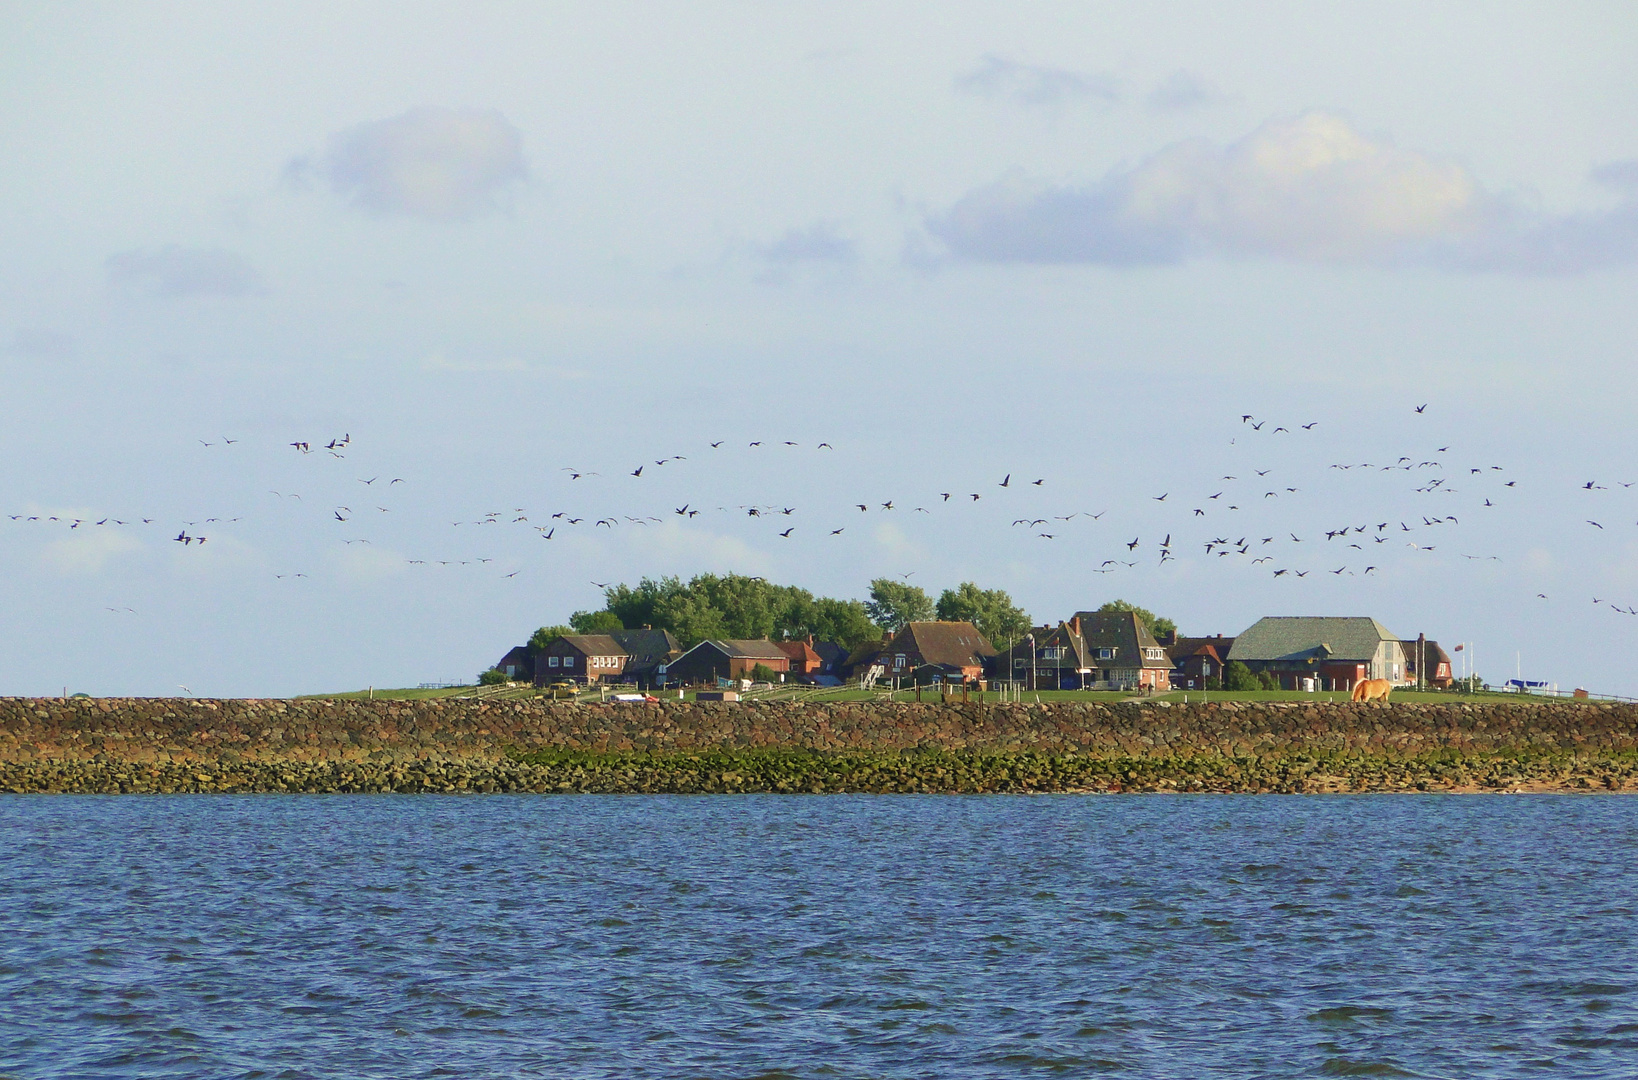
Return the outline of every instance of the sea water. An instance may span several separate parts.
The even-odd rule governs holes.
[[[985,1077],[1638,1076],[1638,799],[1594,796],[1091,797],[1087,796],[274,796],[0,797],[0,1077],[384,1077]]]

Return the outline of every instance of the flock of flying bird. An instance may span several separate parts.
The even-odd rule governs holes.
[[[1314,508],[1296,509],[1304,525],[1271,527],[1270,506],[1300,502],[1315,478],[1298,483],[1280,445],[1315,436],[1320,421],[1278,424],[1250,413],[1239,415],[1238,433],[1219,460],[1253,456],[1252,468],[1228,470],[1190,496],[1171,490],[1128,497],[1132,505],[1057,513],[1038,505],[1053,499],[1055,483],[1045,476],[1004,474],[968,488],[928,489],[920,499],[880,498],[812,508],[765,502],[669,501],[658,507],[653,485],[696,482],[680,466],[715,468],[734,452],[803,452],[807,448],[793,440],[711,441],[690,455],[672,454],[606,472],[575,466],[561,467],[560,507],[536,512],[519,506],[449,522],[453,528],[524,527],[548,543],[575,529],[590,532],[692,522],[703,514],[742,520],[770,540],[786,541],[810,533],[828,541],[846,540],[859,516],[948,515],[957,512],[991,515],[1033,541],[1074,543],[1088,553],[1079,566],[1092,573],[1110,574],[1179,561],[1181,552],[1193,546],[1214,563],[1242,563],[1280,579],[1299,580],[1314,575],[1379,577],[1389,551],[1428,553],[1449,548],[1468,514],[1481,514],[1519,486],[1499,464],[1452,466],[1448,445],[1382,462],[1333,462],[1317,485],[1333,492],[1345,477],[1366,473],[1388,479],[1401,474],[1416,483],[1392,490],[1435,502],[1413,513],[1356,510],[1328,527],[1313,527]],[[335,500],[322,515],[333,528],[363,532],[365,522],[393,512],[384,493],[409,482],[404,476],[351,476],[359,487],[348,489],[377,498]],[[46,512],[9,514],[12,523],[65,526],[70,531],[155,525],[156,518]],[[343,463],[354,450],[351,433],[325,440],[299,439],[288,442],[286,453]],[[208,544],[200,529],[242,521],[243,515],[185,520],[171,541],[185,549]],[[410,567],[490,566],[497,561],[492,555],[404,558]],[[1103,534],[1122,519],[1164,534],[1161,540]],[[224,437],[199,441],[207,451],[240,445],[243,440]],[[301,493],[270,489],[268,495],[305,506]],[[343,545],[372,544],[367,536],[337,536]],[[1464,561],[1500,561],[1497,556],[1459,552]],[[1593,599],[1621,614],[1638,615],[1638,609]],[[274,573],[276,579],[308,579],[306,570]],[[1444,500],[1466,489],[1465,511]],[[1586,481],[1581,491],[1609,491],[1610,485]],[[820,441],[811,452],[829,455],[835,446]],[[1317,467],[1310,450],[1301,450],[1298,461]],[[513,580],[525,569],[526,562],[499,576]],[[647,512],[627,513],[633,503],[649,505]],[[1589,518],[1586,524],[1604,531],[1604,522]],[[582,508],[602,501],[602,513]],[[609,503],[628,504],[610,513]],[[1092,536],[1076,531],[1098,527]]]

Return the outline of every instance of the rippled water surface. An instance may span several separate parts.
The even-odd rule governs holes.
[[[104,798],[0,797],[0,1077],[831,1077],[1220,1076],[1635,1077],[1638,1060],[1638,800],[1616,797],[585,797],[201,796]]]

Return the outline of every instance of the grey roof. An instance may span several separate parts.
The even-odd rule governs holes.
[[[612,656],[624,656],[629,655],[619,642],[607,634],[594,634],[592,635],[565,635],[559,638],[557,642],[563,642],[585,655]]]
[[[1383,641],[1398,642],[1398,638],[1372,617],[1286,617],[1265,617],[1236,637],[1227,659],[1244,661],[1302,660],[1318,655],[1322,645],[1329,658],[1341,661],[1368,662],[1375,658],[1379,644]]]
[[[929,621],[908,623],[894,639],[890,649],[905,649],[912,646],[925,663],[955,667],[981,666],[985,658],[998,653],[970,621]]]
[[[676,640],[667,630],[643,629],[610,631],[608,636],[623,648],[637,664],[657,663],[681,649]]]
[[[1232,637],[1176,637],[1172,644],[1166,647],[1166,652],[1176,666],[1190,657],[1198,655],[1205,649],[1210,648],[1222,662],[1226,662],[1230,651],[1236,639]]]
[[[778,648],[775,643],[768,639],[732,640],[713,639],[702,643],[713,647],[727,656],[736,658],[789,660],[788,655]]]

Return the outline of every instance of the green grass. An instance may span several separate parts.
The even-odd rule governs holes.
[[[1253,691],[1239,692],[1190,690],[1147,696],[1119,691],[1023,691],[1023,703],[1108,703],[1158,701],[1171,703],[1240,702],[1332,702],[1349,700],[1348,692]],[[485,687],[469,686],[434,689],[403,688],[302,695],[295,700],[425,700],[443,698],[481,698],[485,700],[535,700],[550,696],[526,683]],[[740,700],[790,701],[806,703],[861,702],[915,702],[915,690],[862,690],[856,687],[820,688],[790,684],[767,691],[742,692]],[[1500,692],[1460,694],[1450,692],[1395,690],[1390,701],[1413,703],[1512,703],[1555,700]],[[579,693],[574,700],[583,703],[604,700],[603,693],[596,688]],[[994,691],[972,695],[972,701],[993,704],[1001,700],[1001,695]],[[934,689],[924,688],[921,701],[936,704],[941,698]],[[678,701],[676,690],[650,692],[662,701]],[[637,692],[631,687],[607,687],[608,694]],[[697,691],[687,691],[682,700],[696,701]],[[962,698],[958,692],[950,700],[958,704]]]

